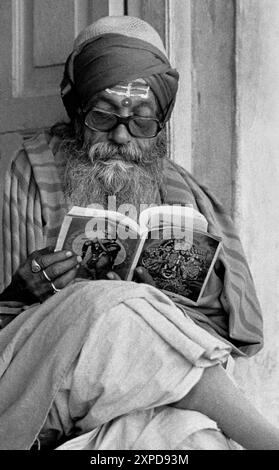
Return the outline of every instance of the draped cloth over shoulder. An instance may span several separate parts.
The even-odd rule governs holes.
[[[228,341],[235,347],[235,353],[254,355],[263,345],[262,316],[250,271],[244,255],[242,247],[231,220],[211,194],[197,183],[192,176],[173,162],[164,160],[164,183],[166,191],[165,203],[192,203],[206,218],[209,224],[208,232],[222,237],[223,245],[214,275],[216,282],[212,282],[212,289],[218,291],[217,297],[206,296],[200,306],[196,307],[189,305],[180,297],[172,298],[192,319],[204,328]],[[50,149],[44,133],[24,143],[24,148],[20,150],[11,163],[10,169],[6,175],[1,175],[4,179],[3,185],[4,191],[3,198],[4,202],[2,216],[3,244],[0,258],[4,274],[3,287],[10,283],[12,275],[29,253],[48,244],[54,244],[66,209],[57,169],[61,163]],[[0,312],[13,315],[22,309],[16,305],[2,303]],[[219,291],[215,288],[219,281],[221,286]]]

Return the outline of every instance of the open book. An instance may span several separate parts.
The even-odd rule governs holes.
[[[194,302],[198,302],[202,295],[218,255],[222,239],[207,233],[207,222],[203,215],[190,206],[156,206],[143,210],[140,214],[138,223],[132,218],[120,212],[103,210],[92,207],[88,208],[74,206],[65,217],[57,241],[56,250],[66,249],[71,250],[83,258],[78,273],[78,277],[91,278],[96,278],[96,268],[100,272],[102,265],[106,266],[106,270],[113,269],[123,280],[132,280],[135,268],[140,265],[146,268],[159,289],[182,295]]]

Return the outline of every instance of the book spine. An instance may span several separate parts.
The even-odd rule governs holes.
[[[148,231],[146,231],[146,232],[142,234],[141,239],[130,267],[126,274],[125,279],[127,281],[132,281],[133,275],[134,275],[134,271],[137,266],[138,261],[140,256],[146,239],[148,234]]]
[[[210,275],[213,269],[217,259],[221,246],[221,241],[220,241],[213,258],[209,269],[205,278],[200,292],[198,298],[196,302],[198,303],[203,294],[204,291],[208,281]]]
[[[57,241],[56,246],[54,251],[60,251],[63,247],[63,245],[65,241],[65,234],[67,234],[69,228],[73,217],[65,215],[60,231]]]

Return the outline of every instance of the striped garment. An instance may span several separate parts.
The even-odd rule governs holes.
[[[164,204],[191,204],[207,218],[209,233],[222,237],[223,243],[215,269],[211,276],[208,288],[198,307],[191,306],[182,296],[171,295],[172,300],[192,318],[195,322],[215,335],[230,343],[235,355],[254,355],[263,345],[263,334],[262,315],[249,268],[245,258],[241,244],[230,218],[213,196],[182,168],[167,158],[164,162],[164,189],[165,195]],[[4,188],[2,218],[3,223],[1,267],[3,274],[3,290],[11,281],[12,275],[31,252],[49,245],[54,245],[64,216],[67,211],[59,176],[59,168],[63,163],[59,158],[59,152],[52,152],[47,134],[41,134],[23,143],[23,147],[11,161],[9,171],[4,176]],[[0,313],[11,314],[19,313],[23,307],[14,302],[0,302]]]

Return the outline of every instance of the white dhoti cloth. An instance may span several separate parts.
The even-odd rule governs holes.
[[[218,429],[216,423],[197,412],[180,410],[168,405],[183,398],[201,378],[204,368],[226,361],[230,352],[230,347],[197,326],[165,295],[151,286],[133,283],[109,281],[80,281],[64,289],[40,306],[33,306],[22,313],[0,333],[1,344],[0,397],[4,397],[0,411],[2,425],[0,433],[0,448],[30,448],[36,437],[42,437],[50,431],[56,431],[58,436],[68,438],[78,436],[58,448],[120,449],[155,449],[230,448],[230,443]],[[24,438],[19,437],[22,432],[26,433]],[[18,430],[15,423],[21,423]]]

